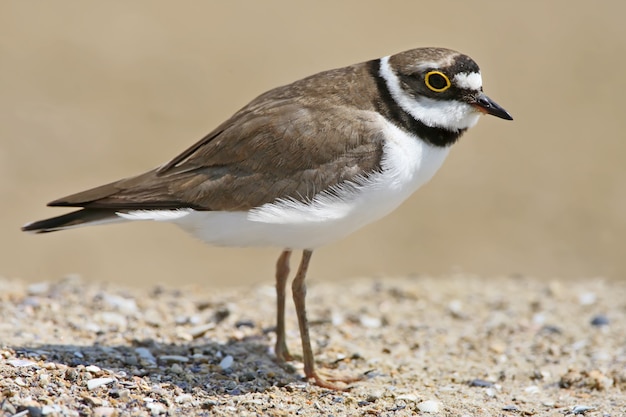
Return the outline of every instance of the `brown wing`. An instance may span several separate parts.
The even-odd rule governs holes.
[[[203,210],[220,210],[231,211],[246,210],[281,198],[310,199],[316,194],[342,182],[352,180],[378,170],[382,154],[382,133],[365,133],[375,129],[373,116],[368,112],[354,112],[343,106],[330,106],[322,108],[288,100],[266,108],[240,112],[202,140],[161,168],[50,202],[50,206],[70,206],[117,209],[169,209],[187,207]]]

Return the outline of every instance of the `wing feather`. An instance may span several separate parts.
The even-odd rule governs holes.
[[[280,87],[260,96],[195,144],[161,167],[137,176],[124,179],[53,201],[50,206],[71,206],[104,209],[162,209],[193,208],[199,210],[214,210],[235,211],[246,210],[280,199],[310,200],[318,193],[330,189],[343,182],[365,177],[379,169],[382,156],[383,136],[378,125],[378,117],[370,103],[363,99],[364,94],[349,90],[364,88],[355,77],[361,68],[355,66],[328,72],[326,77],[314,76],[284,87]],[[315,100],[303,92],[312,88],[324,96],[324,100]],[[347,102],[346,97],[355,97],[359,102]]]

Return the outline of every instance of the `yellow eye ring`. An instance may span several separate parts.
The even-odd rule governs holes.
[[[425,75],[425,79],[424,81],[427,87],[431,90],[435,92],[443,92],[451,87],[451,83],[448,77],[443,73],[439,71],[430,71]]]

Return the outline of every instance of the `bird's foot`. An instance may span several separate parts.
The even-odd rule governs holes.
[[[320,376],[317,372],[314,371],[305,377],[308,380],[314,380],[315,385],[328,389],[339,391],[346,391],[351,388],[349,384],[363,380],[364,376],[360,375],[355,377],[339,376],[330,377],[324,378]],[[342,383],[340,385],[336,383]]]
[[[277,342],[275,347],[275,351],[276,361],[280,364],[282,364],[286,362],[292,361],[295,359],[290,353],[285,343],[283,342],[284,343]]]

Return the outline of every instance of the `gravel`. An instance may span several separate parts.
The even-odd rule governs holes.
[[[0,278],[0,416],[160,416],[193,415],[240,416],[441,415],[450,416],[533,415],[617,416],[626,413],[626,283],[595,278],[587,280],[542,280],[530,277],[504,277],[488,278],[459,274],[437,278],[422,276],[309,284],[308,302],[313,346],[321,370],[331,375],[363,375],[365,379],[343,392],[330,391],[303,382],[301,362],[295,361],[281,368],[273,359],[275,303],[272,285],[220,290],[206,286],[140,289],[93,283],[71,276],[55,282],[30,283]],[[300,351],[295,311],[288,307],[288,344],[293,353]]]

